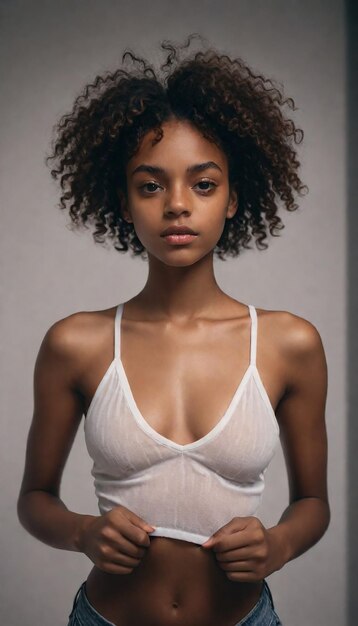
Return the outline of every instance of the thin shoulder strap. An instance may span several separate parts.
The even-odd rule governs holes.
[[[123,312],[123,303],[120,303],[117,307],[114,324],[114,359],[120,359],[121,355],[121,320]]]
[[[255,307],[252,305],[248,305],[251,318],[251,322],[250,345],[250,365],[256,365],[257,340],[257,313]]]

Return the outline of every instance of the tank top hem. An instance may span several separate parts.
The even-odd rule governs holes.
[[[155,530],[147,534],[151,536],[165,537],[172,538],[199,544],[205,543],[211,535],[205,535],[193,533],[186,531],[167,527],[163,527],[157,526]]]

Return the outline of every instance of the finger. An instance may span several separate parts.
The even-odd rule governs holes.
[[[99,547],[98,556],[95,561],[95,564],[100,568],[106,569],[110,566],[127,568],[131,570],[139,564],[140,560],[121,553],[114,548],[107,545],[103,545]]]
[[[252,542],[252,538],[249,533],[245,533],[245,531],[241,531],[236,533],[228,535],[222,535],[216,539],[212,546],[212,550],[215,552],[225,552],[243,548],[245,547],[249,547]]]
[[[122,532],[123,537],[127,539],[131,542],[137,546],[150,547],[150,540],[147,532],[134,525],[130,525],[124,528]]]
[[[239,535],[243,537],[242,541],[244,541],[244,537],[249,536],[247,537],[253,536],[260,537],[263,528],[261,522],[258,518],[250,516],[252,517],[237,517],[233,519],[217,531],[205,542],[201,544],[204,548],[212,548],[220,542],[224,541],[228,542],[230,536],[234,535],[238,536]],[[251,542],[246,539],[246,543]]]
[[[144,530],[147,532],[151,532],[156,529],[154,528],[156,527],[148,523],[139,516],[132,511],[128,510],[127,518],[135,525]]]
[[[224,533],[225,534],[231,534],[243,530],[251,523],[252,519],[251,517],[235,517],[217,531],[218,534]],[[213,537],[217,534],[214,533]]]
[[[143,555],[146,548],[138,545],[132,542],[123,535],[123,528],[118,530],[118,525],[113,522],[113,519],[109,524],[102,528],[100,535],[101,542],[104,548],[108,547],[117,550],[119,549],[130,556],[137,557]]]
[[[234,582],[240,582],[247,583],[258,582],[262,580],[262,577],[260,577],[249,571],[241,572],[236,572],[226,572],[226,577],[230,580]]]
[[[127,555],[120,552],[113,551],[111,555],[111,556],[108,557],[108,562],[113,564],[116,565],[121,565],[121,566],[133,568],[138,566],[141,560],[140,558],[135,558]]]
[[[252,557],[252,546],[247,546],[245,547],[226,551],[218,552],[216,554],[216,559],[221,562],[241,561],[249,559]]]
[[[230,572],[238,571],[239,572],[251,572],[251,574],[254,570],[254,566],[253,562],[249,560],[244,560],[246,561],[242,561],[228,562],[220,563],[220,567],[225,571]]]
[[[113,564],[108,564],[104,566],[101,566],[103,567],[97,566],[97,567],[106,573],[117,575],[127,575],[131,573],[132,573],[133,569],[128,567],[115,565]]]
[[[150,547],[150,540],[147,532],[141,528],[136,525],[132,524],[132,522],[126,519],[125,524],[121,525],[120,534],[135,545],[139,546]]]
[[[131,557],[136,558],[141,558],[145,555],[146,548],[138,546],[138,545],[131,542],[123,536],[117,533],[117,535],[109,540],[109,543],[112,548]]]

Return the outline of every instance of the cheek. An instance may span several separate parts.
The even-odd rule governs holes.
[[[133,215],[133,224],[137,233],[149,236],[155,234],[156,226],[154,222],[153,217],[149,212],[138,215]],[[158,230],[158,225],[157,228]]]
[[[217,209],[214,213],[214,210],[208,217],[205,226],[207,230],[208,235],[212,235],[214,238],[218,234],[220,236],[224,228],[226,220],[226,214],[225,210],[218,212]]]
[[[156,223],[149,211],[145,212],[147,213],[135,214],[132,213],[133,225],[135,231],[138,238],[142,244],[146,248],[151,248],[154,241],[158,240],[160,233],[164,226],[161,227],[160,224]]]
[[[142,204],[141,201],[129,194],[128,201],[128,209],[136,232],[141,231],[150,227],[151,219],[151,213],[152,213],[150,204]]]

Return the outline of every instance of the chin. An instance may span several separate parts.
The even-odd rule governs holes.
[[[186,253],[182,250],[179,254],[156,255],[152,253],[148,254],[164,265],[170,267],[189,267],[196,264],[200,261],[205,257],[211,254],[213,250],[205,251],[200,255],[197,250],[196,255],[193,251],[187,250]]]
[[[207,256],[211,255],[216,244],[216,241],[211,248],[208,241],[206,246],[201,246],[201,248],[192,246],[190,244],[186,246],[173,246],[166,249],[154,249],[154,246],[146,246],[145,247],[149,262],[152,259],[163,264],[164,265],[170,267],[189,267],[197,263]]]
[[[158,258],[157,256],[157,260],[158,260],[165,265],[171,267],[188,267],[192,265],[193,265],[200,260],[199,258],[195,258],[189,259],[190,258],[183,259],[176,258],[169,259],[171,258]]]
[[[196,259],[191,262],[187,261],[186,263],[185,261],[179,262],[181,261],[175,262],[165,262],[166,265],[172,267],[189,267],[193,265],[197,262],[198,262],[198,259]]]

